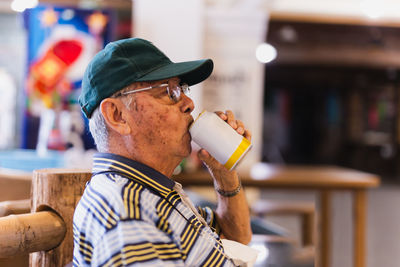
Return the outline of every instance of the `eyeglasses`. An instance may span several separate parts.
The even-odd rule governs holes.
[[[169,84],[162,84],[154,86],[145,87],[145,88],[136,89],[124,92],[123,92],[116,96],[126,95],[143,91],[159,88],[166,87],[166,90],[169,97],[172,100],[176,103],[180,101],[182,98],[182,94],[181,94],[183,91],[183,94],[188,95],[190,91],[188,84],[183,84],[170,87]]]

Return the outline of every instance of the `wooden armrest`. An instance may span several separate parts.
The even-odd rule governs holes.
[[[314,245],[314,231],[315,207],[314,203],[304,202],[275,201],[267,200],[262,200],[255,203],[251,206],[251,210],[252,214],[257,216],[262,217],[266,215],[291,215],[296,214],[300,215],[301,219],[302,229],[302,241],[304,246]]]
[[[0,258],[12,257],[17,255],[41,251],[47,251],[56,247],[63,241],[66,233],[66,225],[63,219],[53,211],[41,211],[39,212],[26,214],[12,215],[0,218]],[[53,261],[49,266],[64,266]],[[38,265],[30,265],[33,266],[40,266]]]
[[[29,199],[23,199],[25,200],[20,200],[6,201],[0,202],[0,217],[6,216],[12,214],[17,214],[30,213],[31,207],[31,200]]]

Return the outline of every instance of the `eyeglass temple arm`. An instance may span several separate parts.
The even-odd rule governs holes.
[[[155,86],[151,86],[139,89],[135,89],[125,92],[122,93],[122,95],[124,95],[129,94],[133,92],[137,92],[144,91],[156,88],[165,87],[170,86],[167,84],[162,84]]]

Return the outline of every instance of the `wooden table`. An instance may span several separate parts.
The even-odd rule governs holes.
[[[30,198],[31,185],[32,177],[32,173],[8,169],[0,168],[0,201],[17,200]]]
[[[344,168],[331,166],[287,166],[266,164],[263,172],[256,178],[249,175],[241,175],[243,185],[267,189],[273,188],[278,189],[309,190],[318,190],[319,209],[317,213],[320,219],[319,246],[319,259],[317,259],[317,266],[326,267],[330,267],[331,255],[331,246],[332,242],[331,233],[331,224],[332,220],[331,207],[331,200],[332,192],[336,190],[351,190],[353,198],[353,228],[354,232],[353,236],[354,248],[353,255],[354,267],[366,267],[366,212],[367,208],[366,189],[376,187],[380,184],[380,180],[379,176],[372,174]],[[213,184],[208,173],[204,171],[188,174],[183,174],[177,175],[174,179],[185,186],[208,186]]]

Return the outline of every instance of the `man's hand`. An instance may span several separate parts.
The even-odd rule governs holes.
[[[231,191],[238,187],[238,180],[236,172],[227,170],[225,167],[214,158],[204,149],[200,149],[198,153],[199,159],[202,160],[209,170],[215,181],[217,187],[225,191]],[[243,136],[251,142],[251,132],[247,129],[245,127],[242,121],[236,120],[234,115],[231,110],[227,110],[225,113],[221,111],[217,111],[215,112],[219,117],[225,121],[238,133]]]
[[[246,244],[251,241],[250,215],[246,199],[242,189],[238,194],[231,197],[224,197],[217,193],[218,199],[218,206],[215,212],[216,214],[218,223],[222,231],[222,235],[220,236]],[[214,187],[226,192],[232,192],[240,186],[239,178],[236,171],[229,171],[224,165],[220,163],[205,150],[201,149],[198,153],[199,160],[202,160],[209,170],[214,180]],[[251,141],[251,132],[245,128],[243,122],[235,119],[235,117],[232,111],[229,110],[224,113],[220,111],[215,112],[219,117],[225,121],[242,136]]]

